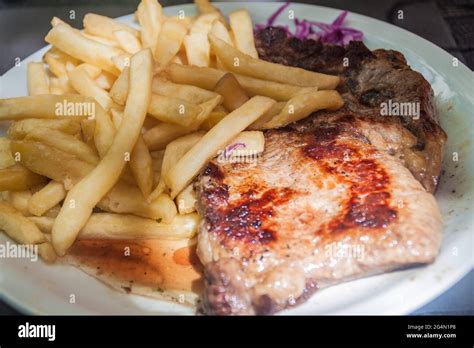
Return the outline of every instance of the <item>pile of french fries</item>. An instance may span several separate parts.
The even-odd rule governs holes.
[[[157,0],[142,0],[136,12],[137,27],[132,27],[110,18],[90,13],[83,18],[84,30],[78,30],[57,18],[52,18],[52,28],[44,39],[51,45],[41,62],[28,63],[28,96],[0,100],[0,121],[11,121],[7,137],[0,140],[0,229],[20,244],[38,244],[40,254],[48,263],[65,254],[78,238],[142,239],[147,238],[182,239],[195,237],[199,225],[193,181],[209,160],[236,143],[246,150],[261,153],[264,148],[263,130],[281,127],[306,117],[317,110],[339,108],[344,103],[335,89],[339,82],[337,77],[267,62],[259,59],[254,40],[252,21],[246,9],[230,13],[229,20],[207,0],[195,1],[200,13],[197,17],[166,16]]]

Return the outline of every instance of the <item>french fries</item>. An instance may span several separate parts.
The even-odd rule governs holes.
[[[194,0],[194,2],[197,6],[200,13],[205,14],[209,13],[218,12],[218,10],[213,6],[209,0]]]
[[[136,53],[142,49],[142,48],[141,44],[138,38],[130,32],[126,30],[117,30],[113,32],[113,34],[115,39],[119,44],[122,49],[128,53],[132,54],[132,55]]]
[[[210,66],[210,47],[208,39],[206,34],[202,33],[192,33],[184,38],[184,46],[186,50],[186,57],[189,64],[200,67],[206,67]]]
[[[11,140],[6,138],[0,137],[0,169],[4,169],[14,165],[16,163],[11,153],[10,146]]]
[[[83,22],[84,28],[86,33],[93,35],[98,36],[112,40],[116,39],[115,33],[118,31],[124,31],[132,35],[133,37],[138,38],[140,34],[139,31],[127,25],[108,17],[91,13],[89,13],[84,16]]]
[[[152,190],[153,186],[154,176],[152,164],[152,159],[148,149],[142,137],[140,135],[131,154],[130,161],[130,167],[137,184],[145,198],[149,196]]]
[[[176,197],[192,180],[199,172],[209,159],[217,155],[218,151],[223,148],[238,134],[264,114],[276,101],[262,96],[257,96],[252,98],[238,109],[233,111],[207,133],[204,136],[194,147],[190,149],[164,177],[165,184],[171,189],[171,197]]]
[[[9,192],[8,202],[17,210],[23,214],[23,215],[28,216],[29,214],[28,205],[30,200],[32,196],[32,194],[30,190],[26,190],[22,191],[13,191]]]
[[[66,191],[63,184],[55,181],[51,181],[40,190],[32,195],[28,202],[28,212],[36,216],[41,216],[49,210],[54,207],[64,199],[66,195]]]
[[[83,117],[94,118],[94,100],[90,98],[71,94],[72,95],[47,95],[23,97],[3,99],[0,100],[0,121],[7,120],[13,121],[31,118],[51,118],[74,117],[85,118]]]
[[[236,48],[243,53],[250,56],[254,58],[258,58],[258,53],[255,46],[253,30],[253,25],[249,14],[247,10],[243,9],[241,10],[235,11],[229,14],[229,18],[230,26],[234,35],[235,43]]]
[[[169,19],[164,22],[158,37],[156,48],[154,52],[154,56],[155,60],[159,65],[163,67],[167,65],[176,55],[179,51],[183,42],[187,32],[187,28],[181,21]]]
[[[161,30],[163,18],[162,9],[161,5],[159,4],[157,0],[142,0],[138,6],[136,13],[136,16],[141,27],[141,40],[143,48],[150,48],[153,53],[156,49],[157,44],[159,35]]]
[[[58,24],[52,28],[45,38],[46,42],[47,42],[63,51],[69,55],[82,61],[96,66],[115,75],[119,76],[119,71],[112,61],[112,57],[123,54],[125,52],[120,49],[99,43],[84,36],[78,31],[65,24]]]
[[[196,235],[199,224],[199,216],[195,214],[176,215],[170,223],[158,222],[154,220],[130,215],[106,213],[93,213],[78,235],[78,239],[109,239],[113,240],[142,239],[160,239],[175,240],[192,238]],[[45,233],[51,233],[52,227],[54,219],[45,217],[30,217],[29,220],[33,222]]]
[[[83,69],[82,70],[80,66],[68,72],[68,76],[71,84],[76,91],[80,94],[86,96],[94,98],[105,110],[109,110],[112,105],[112,100],[109,95],[104,89],[100,88],[91,76]]]
[[[223,96],[223,105],[227,110],[232,111],[238,108],[242,105],[249,100],[249,98],[246,93],[243,89],[234,75],[230,73],[227,73],[219,80],[214,88],[214,91]]]
[[[128,83],[129,77],[129,68],[125,67],[122,71],[121,73],[114,83],[109,93],[111,97],[116,103],[120,105],[124,105],[128,94],[129,82]]]
[[[173,82],[182,84],[193,85],[208,90],[213,90],[216,84],[227,72],[211,68],[188,66],[174,64],[170,64],[165,70],[165,72]],[[287,101],[295,96],[312,90],[311,88],[295,86],[271,81],[267,81],[246,76],[234,74],[241,85],[249,96],[254,96],[259,95],[268,97],[280,101]]]
[[[261,127],[264,129],[282,127],[290,123],[295,122],[304,118],[316,111],[324,109],[335,110],[343,106],[344,102],[342,98],[337,91],[313,91],[312,93],[308,93],[297,96],[287,102],[287,103],[281,112],[266,123]]]
[[[94,150],[84,143],[73,136],[56,130],[48,129],[35,129],[26,136],[25,140],[37,141],[49,146],[53,147],[76,156],[78,159],[94,165],[99,162],[99,158]]]
[[[21,244],[40,244],[46,242],[46,239],[42,232],[36,227],[36,225],[6,202],[0,201],[0,230],[2,230],[12,239]]]
[[[168,97],[153,94],[148,109],[148,114],[161,121],[186,126],[191,125],[196,119],[201,110],[200,106],[176,98]]]
[[[184,215],[184,214],[188,214],[194,212],[196,209],[195,205],[196,205],[197,200],[195,191],[192,184],[189,184],[176,198],[176,200],[178,208],[179,214]]]
[[[152,68],[152,56],[150,50],[143,50],[134,55],[131,60],[129,81],[130,87],[124,114],[124,118],[108,151],[96,168],[70,190],[65,200],[74,202],[74,208],[69,205],[63,205],[53,227],[52,237],[53,245],[58,255],[64,255],[67,250],[73,243],[81,228],[85,225],[94,207],[116,183],[125,164],[124,156],[131,152],[140,134],[140,130],[146,115],[147,107],[151,97]]]
[[[340,77],[318,73],[298,68],[286,66],[257,59],[243,53],[229,45],[212,34],[209,34],[209,40],[216,54],[226,68],[233,72],[244,75],[262,79],[305,87],[316,87],[320,89],[335,89],[339,83]]]
[[[34,173],[23,166],[18,164],[14,165],[0,170],[0,191],[21,191],[29,189],[41,184],[45,182],[45,178],[42,176]]]
[[[28,64],[27,71],[28,89],[29,95],[37,95],[48,94],[50,93],[49,86],[48,77],[42,62],[30,62]]]
[[[195,104],[200,104],[216,97],[217,95],[216,93],[194,86],[189,85],[177,84],[166,79],[158,77],[154,77],[152,85],[152,89],[153,93],[164,96],[177,98]]]
[[[28,134],[37,129],[47,129],[56,130],[66,134],[75,135],[79,134],[81,131],[81,125],[79,120],[72,118],[66,118],[57,120],[49,119],[26,119],[14,122],[8,130],[8,136],[12,139],[22,139]]]

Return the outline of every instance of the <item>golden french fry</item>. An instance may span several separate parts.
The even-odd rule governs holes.
[[[89,13],[84,16],[83,23],[85,32],[89,34],[106,38],[111,40],[115,40],[115,31],[125,31],[133,36],[138,39],[140,34],[139,31],[127,25],[108,17],[92,13]]]
[[[41,216],[49,210],[54,207],[64,199],[66,195],[66,191],[63,184],[59,182],[53,180],[40,190],[32,195],[28,202],[28,211],[32,214],[37,216]]]
[[[145,198],[149,196],[152,190],[153,186],[154,176],[152,164],[152,159],[148,149],[142,137],[140,135],[131,154],[130,159],[130,167],[137,184]]]
[[[150,150],[161,150],[165,148],[168,143],[177,138],[198,129],[211,113],[214,108],[222,102],[222,98],[220,95],[216,95],[216,97],[210,100],[200,104],[202,110],[197,117],[195,121],[191,126],[187,127],[173,124],[161,123],[146,132],[143,136],[145,142]]]
[[[196,211],[196,205],[197,201],[196,194],[193,187],[193,184],[189,184],[176,198],[177,206],[178,206],[178,210],[180,215],[188,214],[193,212]]]
[[[337,91],[313,91],[315,92],[300,95],[295,97],[289,101],[287,103],[281,112],[261,127],[265,129],[282,127],[288,124],[302,119],[314,112],[323,109],[336,110],[344,105],[344,101]]]
[[[210,46],[206,34],[200,33],[191,33],[184,38],[184,46],[186,50],[186,55],[188,64],[201,67],[206,67],[210,66]]]
[[[117,104],[124,105],[128,94],[129,82],[129,68],[125,67],[117,79],[114,83],[109,93],[111,97]]]
[[[209,0],[194,0],[194,2],[198,8],[198,9],[201,14],[205,14],[214,12],[218,12],[219,10],[213,6]]]
[[[55,120],[51,119],[26,119],[14,122],[8,130],[8,136],[12,139],[22,139],[29,133],[37,129],[50,129],[60,131],[64,133],[72,135],[78,135],[81,131],[81,124],[78,119],[70,118],[66,118],[62,119]]]
[[[247,128],[250,130],[256,130],[263,129],[263,125],[267,123],[269,121],[274,117],[282,112],[286,105],[286,103],[284,102],[277,102],[261,117]]]
[[[248,55],[254,58],[258,58],[258,53],[255,46],[252,21],[249,14],[247,10],[243,9],[229,13],[229,22],[234,36],[236,48],[243,53]]]
[[[239,108],[233,111],[207,133],[204,136],[195,146],[190,149],[164,177],[165,184],[171,189],[171,195],[173,198],[185,188],[199,172],[209,159],[217,155],[218,151],[223,148],[244,129],[264,114],[275,102],[274,100],[260,96],[255,96]]]
[[[220,39],[224,41],[228,44],[234,47],[234,43],[232,38],[228,30],[223,22],[219,20],[214,20],[213,25],[212,23],[211,33],[213,34]]]
[[[173,82],[183,84],[196,86],[208,90],[213,90],[216,84],[219,80],[227,72],[211,68],[188,66],[174,64],[170,64],[165,70],[165,72]],[[280,101],[287,101],[295,96],[313,90],[307,87],[302,87],[262,80],[242,75],[234,74],[241,85],[249,96],[262,95]]]
[[[31,199],[32,195],[31,191],[29,190],[25,190],[23,191],[13,191],[9,192],[8,202],[17,210],[22,214],[25,216],[31,215],[29,213],[28,207],[29,201]]]
[[[17,242],[23,244],[37,244],[44,243],[46,239],[42,232],[36,227],[36,225],[6,202],[0,201],[0,230],[2,230],[11,238]]]
[[[250,99],[239,83],[234,74],[227,73],[219,80],[214,88],[214,91],[223,96],[223,105],[227,110],[232,111],[238,108]]]
[[[115,39],[119,44],[122,49],[128,53],[132,54],[136,53],[142,49],[141,44],[138,38],[128,31],[124,30],[118,30],[113,32],[114,37]]]
[[[39,185],[45,182],[45,178],[43,176],[36,174],[23,166],[18,164],[14,165],[0,170],[0,191],[24,191]]]
[[[93,169],[93,165],[87,163],[77,159],[75,156],[49,146],[37,142],[27,141],[11,141],[11,150],[14,157],[18,156],[22,165],[30,171],[44,176],[64,184],[67,190],[76,183]],[[30,185],[16,186],[21,190],[36,186],[36,181]],[[8,179],[16,185],[20,185],[21,181],[17,179]],[[18,174],[25,176],[31,174]]]
[[[40,216],[28,216],[27,219],[34,223],[42,233],[49,234],[51,233],[54,222],[54,217]]]
[[[96,84],[101,88],[108,91],[111,89],[117,77],[107,72],[103,71],[95,78],[95,80]]]
[[[51,243],[50,242],[46,242],[38,245],[38,253],[41,258],[47,263],[53,263],[57,260],[57,255]]]
[[[30,118],[53,118],[76,117],[82,118],[87,117],[94,118],[95,107],[95,103],[92,98],[76,95],[45,95],[0,99],[0,120],[18,120]]]
[[[151,96],[151,91],[153,60],[151,51],[147,49],[139,52],[131,58],[129,83],[130,87],[124,113],[124,118],[108,151],[97,167],[70,190],[65,200],[75,202],[74,209],[69,205],[63,205],[53,227],[52,237],[53,245],[59,255],[64,255],[68,248],[72,245],[80,230],[84,226],[91,214],[94,207],[107,193],[115,184],[119,178],[121,172],[125,165],[124,156],[132,151],[139,136]]]
[[[138,239],[168,239],[172,240],[193,238],[196,235],[199,224],[199,216],[196,214],[176,215],[170,223],[157,222],[157,221],[132,215],[104,213],[93,213],[78,235],[78,239],[111,239],[115,240]],[[44,229],[43,233],[50,233],[51,231],[54,219],[41,217],[32,217],[28,218],[35,223],[40,229]]]
[[[335,89],[340,80],[338,76],[323,74],[310,71],[299,68],[286,66],[257,59],[243,53],[229,45],[212,34],[209,34],[209,40],[215,52],[226,68],[233,72],[244,75],[266,80],[306,87],[316,87],[320,89]]]
[[[201,124],[200,128],[204,130],[209,130],[213,127],[219,122],[226,116],[228,115],[228,112],[224,111],[213,111],[205,121]]]
[[[105,110],[100,107],[100,105],[97,105],[97,109],[95,121],[94,134],[94,143],[100,157],[103,158],[108,151],[113,141],[116,131],[115,127],[109,113],[106,113]]]
[[[81,121],[80,125],[81,129],[81,138],[85,143],[91,147],[94,147],[94,138],[95,124],[95,120],[92,120],[86,119]]]
[[[61,77],[66,75],[68,71],[77,66],[80,62],[76,58],[72,57],[55,47],[53,47],[47,51],[43,57],[43,61],[47,64],[50,71],[57,77]]]
[[[187,32],[187,28],[182,21],[169,19],[164,22],[158,37],[156,48],[154,52],[154,58],[162,67],[167,65],[172,59],[179,51]]]
[[[48,94],[50,93],[49,86],[48,77],[45,70],[43,63],[39,62],[30,62],[27,67],[27,71],[28,89],[29,95],[35,95]]]
[[[71,83],[74,89],[80,94],[84,96],[93,97],[106,111],[110,108],[112,104],[112,100],[109,95],[104,89],[100,88],[96,82],[79,66],[73,70],[68,72],[68,76]]]
[[[187,151],[193,147],[203,136],[205,132],[196,132],[179,138],[169,143],[166,147],[163,158],[162,163],[160,181],[155,189],[149,197],[149,201],[153,201],[165,190],[165,186],[164,177],[169,171]]]
[[[121,48],[119,44],[114,40],[109,39],[99,36],[89,34],[85,32],[81,32],[82,36],[83,36],[86,38],[96,42],[103,45],[110,47],[117,48]]]
[[[116,129],[118,129],[123,119],[123,111],[120,111],[116,109],[111,109],[112,121]]]
[[[198,105],[190,103],[186,101],[175,98],[158,95],[152,95],[152,97],[148,109],[148,114],[161,121],[185,126],[189,126],[194,122],[201,111],[201,107]]]
[[[214,98],[218,95],[216,93],[194,86],[189,85],[177,84],[160,77],[155,77],[153,81],[152,88],[153,93],[164,96],[178,98],[194,104],[200,104]]]
[[[124,54],[124,52],[120,49],[102,44],[88,38],[87,38],[78,31],[64,24],[58,24],[51,29],[45,38],[45,41],[58,48],[73,57],[90,64],[94,65],[115,75],[119,75],[119,71],[112,61],[112,57]]]
[[[50,129],[36,129],[26,135],[25,139],[40,142],[44,144],[71,154],[81,160],[94,165],[99,162],[99,158],[94,150],[84,143],[76,138],[75,136],[63,133],[59,131]]]
[[[10,146],[11,141],[8,138],[0,137],[0,169],[4,169],[14,165],[16,163],[11,153]]]
[[[144,48],[151,48],[153,53],[155,51],[162,25],[163,19],[162,7],[157,0],[142,0],[138,6],[136,13],[137,18],[141,28],[141,38],[142,44]]]

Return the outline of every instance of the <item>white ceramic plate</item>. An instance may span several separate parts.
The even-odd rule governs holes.
[[[442,126],[448,134],[443,176],[436,196],[441,207],[445,222],[444,237],[441,252],[433,265],[371,277],[335,286],[318,292],[306,303],[282,314],[407,314],[418,308],[446,290],[473,268],[473,175],[474,133],[472,125],[474,105],[473,86],[474,80],[472,71],[461,63],[455,66],[451,55],[427,41],[409,32],[392,25],[367,17],[351,13],[346,20],[347,25],[362,30],[366,36],[365,42],[371,49],[389,48],[401,51],[414,69],[422,73],[434,89]],[[0,259],[0,294],[8,301],[25,312],[47,314],[191,314],[192,310],[175,304],[116,292],[93,278],[72,267],[57,265],[51,266],[23,259]],[[2,77],[2,98],[26,95],[26,63],[32,60],[39,61],[47,47],[23,61],[20,67],[13,68]],[[261,23],[282,4],[270,3],[227,3],[218,5],[225,13],[244,7],[249,10],[255,23]],[[339,14],[339,10],[316,6],[292,4],[296,17],[330,22]],[[166,8],[165,13],[177,15],[179,10],[184,10],[187,15],[195,15],[194,5],[183,5]],[[119,19],[131,25],[134,18],[130,15]],[[459,161],[453,162],[453,152],[458,153]],[[75,295],[75,304],[69,303],[71,293]],[[7,238],[0,233],[0,239],[3,243]],[[280,24],[287,24],[283,17]]]

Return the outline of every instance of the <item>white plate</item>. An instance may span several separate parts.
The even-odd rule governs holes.
[[[365,43],[371,48],[391,48],[402,52],[414,70],[420,71],[432,85],[435,93],[442,126],[449,136],[443,168],[445,172],[436,195],[445,220],[444,237],[441,252],[433,265],[371,277],[335,286],[318,292],[307,303],[282,313],[287,314],[404,314],[412,312],[446,290],[472,269],[473,261],[472,244],[473,220],[473,159],[474,149],[473,142],[472,113],[474,109],[473,84],[473,72],[461,63],[454,67],[451,55],[427,41],[398,27],[367,17],[351,13],[346,20],[346,24],[363,31],[366,36]],[[6,300],[26,312],[46,314],[192,314],[189,309],[178,305],[136,296],[118,293],[73,267],[56,265],[51,266],[22,259],[0,259],[0,292]],[[23,61],[20,67],[13,68],[2,77],[2,98],[26,95],[26,63],[33,60],[38,61],[48,48],[44,48]],[[225,3],[217,5],[225,12],[244,7],[250,11],[255,23],[261,23],[282,4],[272,3]],[[296,17],[330,22],[339,14],[340,10],[301,4],[292,4]],[[165,8],[167,14],[178,14],[178,10],[184,10],[187,15],[195,15],[194,5],[183,5]],[[132,15],[120,18],[123,22],[131,24],[133,20]],[[453,162],[453,151],[458,153],[459,161]],[[68,301],[73,293],[76,301],[73,305]],[[5,242],[6,238],[1,233],[0,240]],[[285,24],[285,18],[280,18],[281,24]]]

